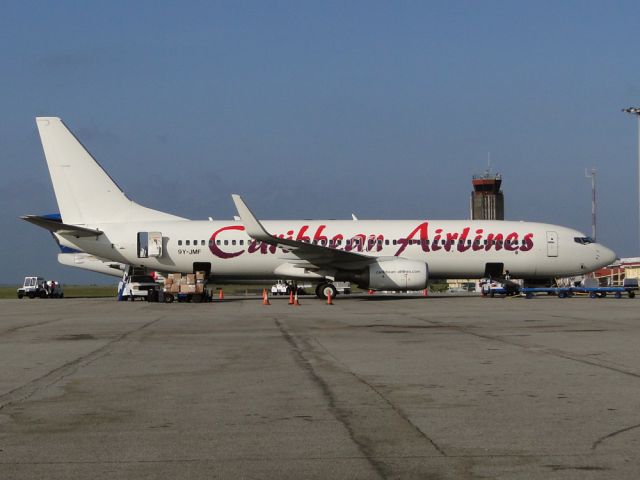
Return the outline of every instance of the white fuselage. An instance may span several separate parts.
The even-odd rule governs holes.
[[[263,226],[275,236],[317,244],[336,249],[356,252],[373,257],[392,257],[423,261],[428,265],[429,278],[479,278],[485,275],[487,263],[500,264],[514,278],[545,278],[585,274],[615,261],[615,253],[600,244],[577,241],[586,237],[581,232],[560,226],[539,223],[506,221],[352,220],[293,221],[262,221]],[[105,234],[95,237],[77,238],[65,235],[62,240],[66,245],[106,259],[159,271],[190,273],[194,271],[194,263],[211,263],[211,281],[236,281],[281,278],[318,278],[318,273],[300,267],[298,258],[286,250],[255,241],[248,236],[242,223],[238,221],[204,221],[170,220],[149,222],[91,224],[86,227],[99,229]],[[162,255],[157,257],[140,258],[138,232],[160,232],[162,236]]]

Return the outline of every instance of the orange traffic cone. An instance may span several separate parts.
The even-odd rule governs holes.
[[[371,288],[369,291],[368,289],[368,294],[371,295],[375,294],[374,293],[374,292]]]
[[[290,305],[294,305],[294,294],[292,289],[290,292],[289,300],[288,304]]]
[[[263,300],[262,304],[265,305],[271,305],[269,301],[268,294],[266,289],[263,289]]]
[[[298,294],[296,290],[294,297],[294,305],[296,306],[300,306],[301,304],[300,305],[298,298]]]
[[[219,301],[225,300],[224,299],[224,294],[222,289],[220,289],[219,292]]]
[[[330,290],[327,295],[327,305],[333,305],[332,294],[332,293]]]

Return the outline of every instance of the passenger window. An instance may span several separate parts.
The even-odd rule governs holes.
[[[224,240],[224,245],[228,245],[229,243],[229,241],[228,240]]]
[[[236,245],[236,240],[232,240],[232,245]]]
[[[181,246],[182,244],[182,240],[178,240],[178,245]]]
[[[239,244],[242,245],[244,245],[244,240],[240,239],[242,240],[239,240]]]
[[[188,246],[190,245],[190,240],[186,240],[185,244]]]
[[[387,238],[385,241],[385,245],[387,245],[387,247],[390,243],[390,242]]]
[[[397,245],[397,240],[395,239],[393,239],[392,242],[393,245]]]
[[[221,245],[221,240],[216,240],[216,245]]]

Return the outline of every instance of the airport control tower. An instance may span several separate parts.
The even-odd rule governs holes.
[[[504,220],[504,195],[500,189],[502,180],[500,174],[491,174],[488,169],[483,175],[474,175],[472,180],[473,190],[471,194],[470,211],[472,220]]]

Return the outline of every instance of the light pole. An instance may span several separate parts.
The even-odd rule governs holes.
[[[638,122],[638,196],[639,194],[638,201],[638,210],[639,220],[638,227],[639,235],[638,239],[640,243],[640,108],[636,107],[629,107],[631,108],[622,109],[623,112],[637,116]]]
[[[596,242],[596,169],[592,168],[590,173],[585,170],[585,174],[586,178],[591,178],[592,188],[592,239]]]

